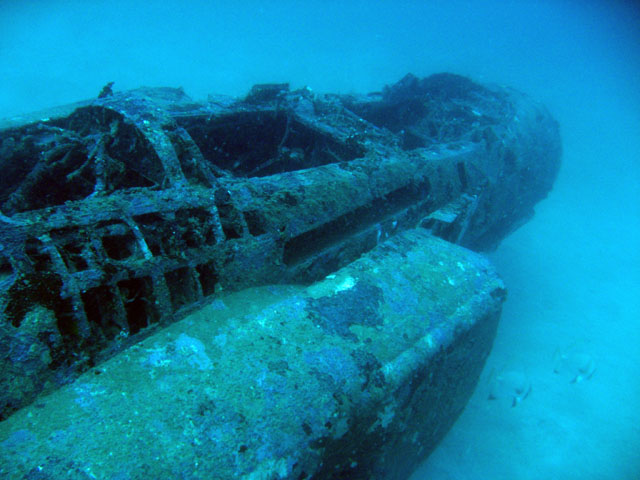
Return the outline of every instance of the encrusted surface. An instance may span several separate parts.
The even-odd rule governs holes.
[[[310,287],[278,286],[254,288],[225,296],[86,373],[70,384],[16,413],[0,424],[0,474],[7,478],[134,479],[163,478],[215,479],[243,478],[248,479],[406,479],[417,463],[433,448],[464,407],[490,349],[505,289],[484,257],[429,235],[423,230],[411,230],[391,238],[360,259]]]
[[[481,86],[457,75],[439,74],[421,80],[410,75],[381,93],[365,96],[315,95],[310,90],[289,91],[286,85],[257,85],[244,100],[213,96],[207,102],[195,103],[178,88],[141,89],[104,96],[29,123],[8,125],[0,134],[0,344],[0,419],[82,372],[225,291],[285,282],[313,282],[347,264],[388,238],[417,225],[452,242],[475,248],[489,248],[532,214],[533,205],[550,189],[559,165],[560,145],[556,123],[541,106],[511,90]],[[317,307],[329,333],[347,333],[347,326],[334,320],[346,307],[328,303]],[[374,295],[366,288],[359,295]]]

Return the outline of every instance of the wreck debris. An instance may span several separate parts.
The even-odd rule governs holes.
[[[440,440],[463,409],[476,384],[494,337],[506,290],[487,260],[480,255],[430,235],[423,229],[413,229],[394,236],[350,264],[311,286],[272,286],[251,288],[220,297],[203,309],[155,333],[48,396],[21,410],[0,424],[0,478],[129,479],[133,480],[175,478],[203,479],[334,479],[405,480]]]
[[[313,282],[351,262],[387,238],[418,225],[443,238],[477,250],[489,248],[532,215],[534,204],[548,193],[559,168],[560,146],[557,124],[543,108],[517,92],[502,88],[481,86],[455,74],[440,74],[421,79],[410,75],[377,95],[317,95],[306,89],[291,92],[286,84],[255,86],[245,100],[214,96],[206,102],[193,102],[181,89],[147,88],[115,93],[81,104],[72,111],[0,130],[0,300],[0,348],[6,354],[0,360],[1,380],[0,415],[4,416],[126,344],[125,338],[146,332],[154,325],[165,324],[220,291],[284,282]],[[27,323],[43,327],[29,330],[41,356],[15,354],[16,340]],[[9,386],[15,376],[33,380],[17,390]]]
[[[103,98],[114,95],[113,94],[113,90],[112,88],[115,82],[111,81],[106,84],[105,85],[101,90],[98,96],[98,98]]]

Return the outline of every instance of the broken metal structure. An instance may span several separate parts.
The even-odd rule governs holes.
[[[189,479],[194,480],[264,479],[295,480],[406,480],[443,437],[464,408],[492,346],[505,294],[504,285],[486,258],[417,228],[396,234],[345,267],[308,286],[270,285],[219,295],[213,302],[141,340],[134,346],[80,375],[76,380],[14,413],[0,424],[0,478],[95,480]]]
[[[474,249],[489,249],[532,215],[534,204],[548,194],[559,168],[560,142],[557,124],[542,106],[507,88],[482,86],[455,74],[438,74],[422,79],[408,75],[396,84],[371,95],[318,95],[307,89],[291,91],[286,84],[258,85],[243,99],[212,95],[206,102],[193,102],[181,89],[146,88],[104,95],[38,119],[19,119],[0,130],[0,342],[1,418],[134,341],[155,325],[165,325],[219,292],[275,283],[310,283],[334,272],[403,230],[421,227],[446,240]]]

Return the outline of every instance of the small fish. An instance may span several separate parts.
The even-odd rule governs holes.
[[[516,370],[506,370],[495,374],[491,373],[489,400],[497,400],[506,405],[510,405],[513,409],[528,397],[532,390],[532,386],[528,377],[524,372]]]
[[[556,352],[554,360],[554,373],[558,374],[567,379],[570,383],[575,384],[592,378],[596,370],[596,364],[594,360],[590,355],[583,352],[577,352]]]

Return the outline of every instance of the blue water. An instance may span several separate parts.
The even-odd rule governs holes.
[[[513,86],[545,104],[561,124],[564,148],[563,166],[553,192],[538,206],[535,218],[503,242],[491,256],[510,289],[496,343],[475,394],[457,424],[413,479],[640,479],[640,93],[640,6],[632,1],[341,1],[204,2],[152,1],[5,1],[0,1],[0,118],[96,96],[105,83],[115,81],[115,90],[141,86],[182,86],[193,98],[204,98],[208,93],[245,94],[253,83],[289,81],[295,89],[306,85],[319,92],[371,92],[412,72],[420,77],[444,70],[470,76],[475,80]],[[507,377],[513,371],[531,385],[531,393],[514,407],[486,399],[498,379]],[[576,380],[570,360],[576,356],[594,367],[594,375]]]

